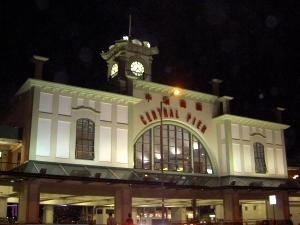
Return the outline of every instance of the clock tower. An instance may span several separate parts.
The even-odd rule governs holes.
[[[125,36],[122,40],[117,40],[114,45],[110,46],[108,52],[102,52],[101,56],[107,63],[108,68],[107,77],[108,82],[110,87],[113,92],[117,92],[123,94],[132,95],[132,83],[134,79],[139,79],[147,81],[151,81],[152,74],[151,69],[152,59],[152,55],[158,54],[158,50],[157,47],[150,47],[150,43],[146,41],[142,41]]]

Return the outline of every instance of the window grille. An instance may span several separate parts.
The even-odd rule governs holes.
[[[76,145],[75,158],[77,159],[81,159],[94,160],[94,140],[95,128],[95,124],[92,120],[83,118],[85,119],[78,119],[77,121],[76,134]]]
[[[189,173],[193,172],[198,173],[212,174],[213,172],[211,162],[206,150],[199,140],[187,130],[179,126],[173,125],[165,124],[162,131],[163,135],[163,169],[166,171],[187,172]],[[157,170],[161,170],[161,154],[160,150],[161,146],[160,141],[160,126],[156,126],[151,128],[145,132],[139,137],[134,146],[134,169]]]
[[[266,173],[267,171],[266,165],[265,162],[264,147],[261,143],[257,142],[255,143],[254,144],[254,151],[255,165],[255,169],[256,173]]]

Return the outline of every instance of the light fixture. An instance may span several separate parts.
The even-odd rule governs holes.
[[[274,220],[273,224],[275,224],[275,212],[274,207],[276,204],[276,195],[270,195],[269,198],[269,202],[271,206],[272,204],[273,212],[273,222]]]
[[[147,174],[145,174],[143,178],[143,181],[149,181],[149,178]]]
[[[262,182],[258,182],[252,181],[253,182],[249,183],[249,186],[254,186],[258,187],[263,186],[263,183]]]
[[[275,205],[276,203],[276,195],[270,195],[269,198],[270,205]]]
[[[101,177],[101,173],[95,173],[94,177],[97,179],[99,179]]]
[[[230,184],[230,186],[234,186],[236,183],[236,181],[231,181]]]
[[[174,183],[175,179],[175,177],[173,176],[169,179],[169,183]]]
[[[47,170],[47,168],[41,168],[39,173],[42,174],[46,174]]]

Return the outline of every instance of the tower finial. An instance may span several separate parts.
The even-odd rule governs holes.
[[[130,39],[131,35],[131,13],[129,16],[129,35],[128,35]]]

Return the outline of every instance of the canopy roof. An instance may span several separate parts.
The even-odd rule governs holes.
[[[162,173],[159,171],[153,171],[139,170],[127,168],[105,167],[51,162],[34,161],[30,161],[8,171],[1,171],[0,182],[19,182],[23,180],[40,179],[55,179],[59,181],[65,181],[69,180],[85,182],[93,182],[118,183],[123,184],[156,186],[161,185],[162,179]],[[300,185],[296,182],[292,180],[284,179],[268,178],[250,177],[228,176],[218,177],[211,175],[180,173],[171,173],[166,171],[163,176],[165,188],[203,189],[224,189],[228,188],[235,189],[263,189],[286,190],[300,190]]]

